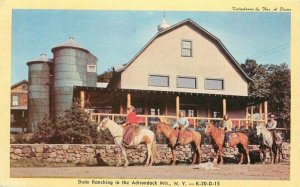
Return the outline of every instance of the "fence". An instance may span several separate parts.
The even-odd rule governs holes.
[[[174,124],[177,118],[176,116],[154,115],[138,115],[139,119],[139,123],[140,125],[149,126],[156,124],[160,122],[164,122],[168,124]],[[208,122],[212,122],[218,127],[220,126],[223,120],[222,118],[218,118],[196,117],[187,117],[190,127],[195,129],[203,127]],[[112,120],[119,124],[120,124],[124,123],[126,119],[126,115],[124,114],[119,114],[99,113],[91,113],[91,120],[97,123],[100,123],[104,118],[108,117]],[[240,129],[247,129],[254,124],[265,124],[264,120],[242,119],[234,118],[232,119],[231,119],[233,123],[233,127]]]

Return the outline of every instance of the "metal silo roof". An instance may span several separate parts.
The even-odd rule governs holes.
[[[28,65],[32,63],[40,62],[44,62],[48,63],[52,62],[52,59],[48,58],[45,54],[41,54],[40,56],[31,60],[27,62],[27,66]]]
[[[86,51],[89,52],[88,50],[82,47],[81,46],[73,37],[69,37],[69,39],[65,42],[58,45],[52,48],[52,52],[56,51],[55,50],[59,48],[63,48],[67,47],[68,48],[72,48],[81,49]]]

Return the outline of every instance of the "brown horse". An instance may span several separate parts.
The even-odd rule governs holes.
[[[206,126],[205,132],[206,134],[210,134],[212,138],[215,142],[218,148],[217,154],[220,156],[220,163],[223,164],[223,157],[222,148],[224,144],[225,137],[225,133],[223,129],[218,129],[211,123],[207,123]],[[239,132],[235,133],[231,133],[230,135],[230,139],[229,146],[232,147],[238,144],[241,144],[243,147],[246,153],[248,161],[248,164],[250,164],[249,150],[248,147],[248,137],[246,134]],[[241,159],[239,164],[241,164],[243,161],[244,155],[245,154],[241,153]],[[219,158],[215,159],[217,161],[218,159]]]
[[[201,163],[201,151],[200,147],[201,143],[201,135],[199,132],[193,131],[188,131],[184,129],[181,129],[178,134],[178,130],[173,129],[167,124],[162,122],[157,125],[156,134],[158,135],[162,133],[164,134],[169,141],[169,142],[173,156],[173,160],[172,165],[176,165],[176,147],[179,143],[179,145],[184,145],[191,144],[194,151],[193,159],[192,164],[195,164],[198,156],[198,162]],[[178,143],[177,140],[177,136],[179,136]]]

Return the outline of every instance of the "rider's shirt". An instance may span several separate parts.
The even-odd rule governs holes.
[[[228,132],[231,132],[232,130],[232,122],[229,118],[228,120],[224,120],[223,123],[223,127],[227,129]]]
[[[135,112],[130,112],[132,113],[129,113],[126,120],[126,124],[131,125],[137,125],[138,123],[138,118]]]
[[[173,127],[174,128],[179,127],[179,125],[184,125],[184,128],[187,128],[189,125],[189,123],[186,117],[181,117],[183,118],[178,118],[175,123]]]
[[[267,123],[267,128],[271,129],[275,129],[277,125],[277,121],[276,120],[272,120]]]

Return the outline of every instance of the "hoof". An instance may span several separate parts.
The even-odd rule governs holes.
[[[146,164],[145,163],[144,167],[148,167],[150,165]]]
[[[125,162],[124,167],[126,167],[130,164],[128,163],[126,163]]]
[[[116,167],[120,167],[121,165],[122,164],[117,164]]]

